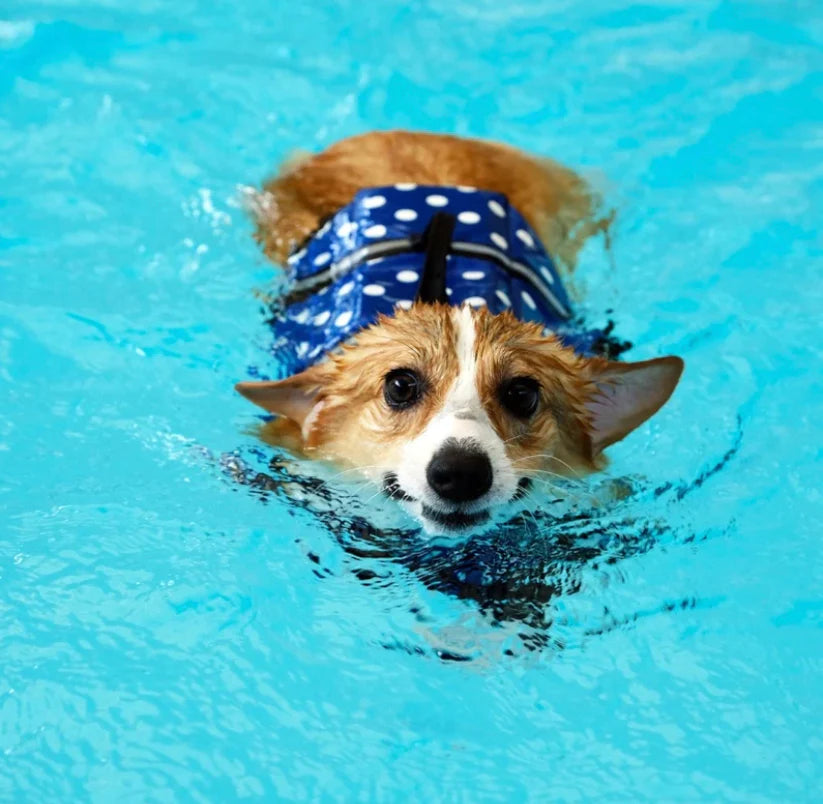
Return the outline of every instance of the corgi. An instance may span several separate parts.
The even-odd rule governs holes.
[[[633,363],[611,361],[595,353],[603,331],[586,329],[575,314],[557,265],[573,270],[579,249],[589,235],[607,230],[610,218],[595,216],[596,199],[576,173],[554,162],[538,159],[505,145],[444,135],[391,131],[355,136],[293,163],[267,183],[256,207],[257,238],[269,258],[288,269],[289,286],[272,322],[276,361],[287,375],[284,379],[237,383],[238,392],[276,417],[263,428],[263,439],[305,457],[329,460],[361,472],[417,519],[429,534],[453,534],[485,527],[506,504],[524,497],[540,475],[579,475],[604,468],[603,450],[628,435],[663,406],[677,386],[684,364],[680,357],[668,356]]]

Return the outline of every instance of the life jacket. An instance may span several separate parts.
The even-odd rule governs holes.
[[[288,280],[286,291],[269,323],[274,337],[272,350],[284,375],[296,373],[312,365],[383,314],[392,315],[396,308],[407,309],[416,301],[443,301],[453,305],[485,306],[495,315],[509,309],[520,320],[537,322],[581,354],[592,354],[609,330],[584,328],[573,310],[554,263],[534,230],[502,194],[465,187],[447,187],[398,184],[359,191],[351,202],[334,214],[287,262]]]

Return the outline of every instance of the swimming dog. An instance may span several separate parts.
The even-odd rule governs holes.
[[[322,152],[289,164],[265,188],[256,209],[258,238],[268,256],[288,269],[288,288],[272,321],[275,354],[285,379],[238,383],[236,390],[276,417],[264,428],[264,439],[305,456],[330,460],[362,471],[433,533],[468,531],[487,523],[499,507],[524,495],[534,479],[546,472],[562,475],[592,472],[604,467],[603,450],[642,424],[669,399],[682,373],[683,361],[673,355],[634,363],[610,361],[594,353],[602,331],[586,329],[576,317],[556,265],[571,267],[585,238],[608,224],[594,215],[595,200],[583,181],[569,169],[503,145],[443,135],[396,131],[375,132],[343,140]]]

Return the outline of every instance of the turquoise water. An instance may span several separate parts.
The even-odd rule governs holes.
[[[823,794],[823,546],[820,535],[823,140],[823,7],[813,2],[663,2],[646,5],[475,1],[242,3],[6,0],[0,13],[0,384],[0,801],[445,800],[815,801]],[[272,276],[251,238],[242,198],[293,147],[314,149],[362,129],[402,126],[480,135],[554,156],[590,175],[619,213],[611,255],[595,241],[583,253],[576,287],[594,316],[611,313],[635,360],[673,351],[686,359],[687,373],[668,408],[613,451],[609,475],[590,484],[620,483],[627,495],[619,504],[595,509],[581,491],[576,509],[452,547],[428,546],[404,531],[371,532],[377,505],[298,478],[289,498],[277,485],[290,472],[245,433],[255,413],[231,386],[265,358],[266,332],[254,292]]]

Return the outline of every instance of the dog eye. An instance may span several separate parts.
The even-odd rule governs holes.
[[[402,409],[410,407],[422,396],[423,386],[421,379],[414,371],[407,369],[395,369],[386,375],[384,383],[384,397],[389,406],[396,409]]]
[[[536,411],[540,396],[540,387],[537,381],[529,377],[516,377],[502,384],[500,391],[500,398],[502,403],[511,413],[519,418],[528,418]]]

